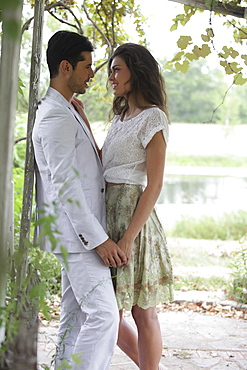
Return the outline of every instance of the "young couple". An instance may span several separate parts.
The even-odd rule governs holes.
[[[164,84],[157,62],[146,48],[138,44],[126,43],[117,48],[108,63],[108,77],[113,89],[114,97],[112,113],[114,117],[102,149],[99,149],[94,139],[81,101],[73,97],[74,94],[85,94],[88,83],[93,76],[92,63],[93,46],[86,37],[67,31],[59,31],[52,36],[48,43],[47,59],[50,75],[50,87],[38,107],[33,133],[33,141],[36,165],[36,201],[38,210],[55,216],[56,248],[41,230],[37,230],[41,238],[40,243],[44,250],[54,253],[62,263],[62,293],[59,337],[55,369],[65,369],[68,364],[75,370],[108,370],[116,343],[142,370],[155,370],[165,368],[161,365],[162,341],[156,306],[161,302],[170,302],[173,298],[172,287],[173,283],[171,262],[164,233],[154,208],[162,186],[169,127]],[[131,311],[138,331],[124,320],[123,309]],[[67,256],[64,260],[62,247],[66,248]]]

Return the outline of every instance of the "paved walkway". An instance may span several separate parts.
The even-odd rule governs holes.
[[[247,320],[202,314],[188,310],[173,312],[172,311],[162,312],[158,314],[162,333],[164,348],[161,362],[167,369],[180,370],[195,370],[200,369],[209,370],[234,370],[236,369],[247,370]],[[50,365],[55,349],[56,336],[58,327],[58,323],[54,321],[47,326],[41,325],[39,333],[38,354],[40,369],[42,364],[46,364],[50,370],[54,369]],[[221,301],[222,297],[218,297],[214,295],[209,295],[205,292],[197,292],[195,297],[194,292],[189,292],[185,293],[180,293],[176,300],[180,302],[184,300],[192,302],[203,301],[205,305],[218,300],[220,303],[227,304]],[[138,369],[118,347],[116,349],[110,370],[130,370]],[[134,325],[131,316],[126,315],[126,319]],[[228,303],[233,305],[233,301]]]

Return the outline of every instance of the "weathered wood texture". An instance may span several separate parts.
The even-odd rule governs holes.
[[[22,8],[23,2],[21,0],[15,4],[15,8],[4,8],[2,12],[2,26],[0,76],[0,166],[0,203],[1,207],[0,216],[0,309],[5,307],[6,286],[7,256],[8,243],[10,242],[9,235],[9,224],[11,203],[12,189],[11,181],[12,175],[13,150],[15,117],[17,97],[18,79],[18,70],[20,47],[20,36]],[[11,36],[8,31],[9,23],[14,21],[18,31],[16,37]],[[4,339],[5,329],[3,322],[0,326],[0,346]]]
[[[215,13],[219,13],[223,15],[229,15],[240,18],[243,18],[247,19],[247,7],[244,7],[238,6],[232,3],[225,3],[219,2],[217,6],[212,9]],[[194,7],[205,10],[210,10],[206,5],[204,0],[168,0],[175,2]]]
[[[20,237],[19,248],[23,255],[23,262],[18,272],[17,280],[17,284],[20,284],[26,275],[27,263],[28,248],[25,242],[30,236],[30,227],[32,208],[34,177],[34,156],[32,142],[32,133],[39,96],[39,87],[40,77],[41,61],[42,39],[44,12],[44,0],[35,0],[35,6],[32,47],[32,49],[30,79],[29,96],[29,105],[27,129],[26,152],[23,198]]]

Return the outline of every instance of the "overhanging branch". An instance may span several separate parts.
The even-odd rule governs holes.
[[[223,15],[230,15],[235,17],[247,19],[247,7],[244,7],[238,6],[232,3],[225,3],[219,2],[217,6],[216,6],[212,9],[215,13],[219,13]],[[205,10],[212,10],[205,5],[206,1],[204,0],[169,0],[167,1],[171,1],[194,7]]]

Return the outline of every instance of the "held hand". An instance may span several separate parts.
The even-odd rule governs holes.
[[[71,103],[82,118],[92,135],[95,145],[101,160],[101,151],[98,146],[96,142],[92,131],[91,128],[90,124],[86,116],[85,109],[84,111],[84,106],[81,100],[75,97],[74,96],[71,100]]]
[[[89,125],[89,123],[87,118],[86,115],[84,108],[84,106],[81,100],[75,97],[73,97],[71,101],[71,103],[82,118],[87,125],[88,127]]]
[[[101,244],[97,247],[95,249],[98,254],[102,259],[107,267],[116,267],[124,265],[127,263],[127,259],[124,253],[117,244],[112,241],[111,239],[107,239],[104,243]]]
[[[124,253],[125,254],[127,258],[127,263],[125,264],[129,264],[130,259],[132,254],[133,246],[133,242],[128,241],[123,238],[119,240],[117,244],[118,244],[118,245]]]

